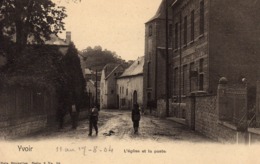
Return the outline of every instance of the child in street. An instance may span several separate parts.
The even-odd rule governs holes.
[[[139,105],[136,103],[135,102],[132,112],[132,122],[133,120],[134,133],[137,134],[138,132],[140,118],[141,116],[140,117]]]

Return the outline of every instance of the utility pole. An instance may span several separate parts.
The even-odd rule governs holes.
[[[168,25],[168,0],[165,0],[165,11],[166,19],[165,23],[166,29],[165,27],[166,33],[166,40],[165,45],[166,43],[165,50],[165,68],[166,72],[165,77],[166,75],[165,80],[165,86],[166,84],[165,88],[166,110],[166,116],[169,117],[169,58],[168,49],[169,45],[168,44],[168,34],[169,36],[168,32],[169,34]]]
[[[96,71],[96,80],[95,85],[96,89],[95,87],[96,91],[96,96],[95,105],[98,106],[98,98],[97,100],[98,96],[98,88],[97,84],[98,86],[97,81],[97,68]]]

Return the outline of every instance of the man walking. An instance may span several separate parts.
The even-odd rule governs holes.
[[[93,126],[96,132],[96,135],[98,135],[98,129],[97,125],[99,112],[98,114],[98,109],[95,105],[90,111],[89,124],[89,136],[93,135],[92,134],[92,130]]]
[[[135,102],[134,107],[132,111],[132,118],[134,130],[134,133],[137,134],[138,132],[139,125],[140,117],[139,105],[136,103]]]

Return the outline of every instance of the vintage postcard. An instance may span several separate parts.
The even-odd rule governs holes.
[[[254,0],[131,0],[0,0],[0,164],[63,164],[86,163],[149,163],[182,164],[191,163],[199,164],[210,163],[259,163],[260,117],[259,67],[260,59],[260,1]]]

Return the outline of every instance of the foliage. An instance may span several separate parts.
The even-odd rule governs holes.
[[[75,48],[74,44],[70,44],[66,55],[63,55],[59,50],[59,46],[43,45],[37,45],[26,47],[16,59],[13,64],[6,68],[0,77],[1,86],[18,86],[34,88],[40,88],[46,90],[50,92],[56,92],[58,96],[60,103],[64,103],[68,104],[75,103],[80,105],[83,102],[82,98],[84,94],[85,86],[85,81],[81,67],[77,49]]]
[[[29,42],[40,43],[44,43],[44,40],[48,40],[51,34],[56,34],[64,29],[64,24],[63,19],[67,16],[65,13],[65,8],[58,6],[50,0],[0,0],[0,30],[1,32],[0,37],[7,36],[11,39],[15,39],[16,41],[17,47],[19,51],[27,44],[28,38],[30,38]]]
[[[106,49],[104,50],[103,51],[101,46],[95,46],[94,48],[90,47],[88,47],[84,50],[81,52],[83,57],[85,58],[85,60],[87,67],[93,70],[98,69],[96,70],[101,71],[106,64],[111,63],[120,64],[124,67],[126,68],[131,64],[131,60],[130,62],[127,62],[124,60],[114,52],[108,50]]]
[[[78,56],[78,52],[73,43],[69,45],[69,48],[67,54],[64,56],[63,61],[63,70],[66,72],[67,86],[68,91],[71,97],[71,101],[77,104],[83,104],[81,103],[85,100],[82,100],[86,86],[86,84],[81,67],[80,62],[80,60]]]
[[[58,51],[58,47],[50,46],[41,46],[37,45],[37,46],[26,47],[16,59],[11,66],[10,64],[4,71],[3,74],[5,78],[2,78],[6,85],[17,85],[29,87],[38,87],[52,90],[60,87],[62,82],[64,82],[65,78],[65,74],[62,68],[61,62],[62,60],[62,54]]]

